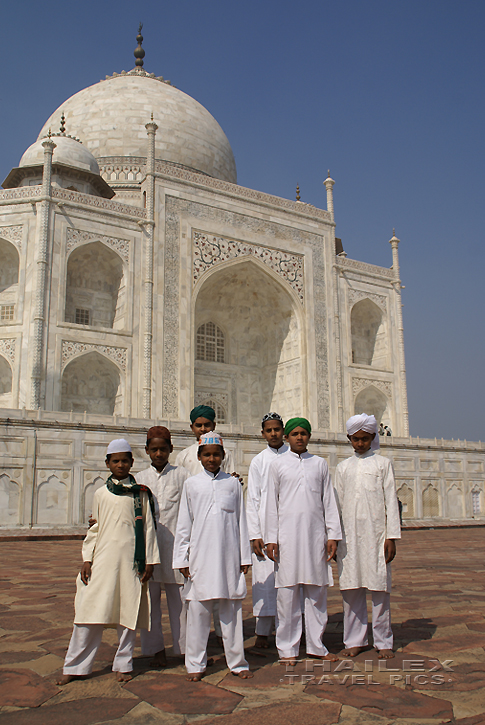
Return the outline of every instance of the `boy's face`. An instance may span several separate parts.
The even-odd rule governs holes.
[[[113,453],[106,462],[107,467],[115,479],[121,480],[127,477],[133,464],[133,458],[131,453],[125,452]]]
[[[306,429],[300,426],[297,426],[286,436],[288,443],[290,446],[291,451],[300,455],[301,453],[306,452],[311,435]]]
[[[284,428],[281,422],[277,420],[270,420],[263,423],[262,433],[262,437],[266,440],[270,447],[277,449],[283,445]]]
[[[190,426],[195,436],[198,440],[202,434],[207,433],[215,429],[215,422],[203,417],[198,417]]]
[[[352,445],[355,452],[362,454],[370,450],[372,442],[376,434],[374,433],[372,434],[362,430],[358,430],[355,434],[347,436]]]
[[[220,469],[224,455],[224,450],[219,444],[208,444],[203,446],[202,450],[198,456],[203,468],[212,473],[216,473]]]
[[[145,449],[151,460],[153,466],[159,471],[163,469],[167,463],[170,455],[173,450],[173,447],[167,439],[159,438],[151,438]]]

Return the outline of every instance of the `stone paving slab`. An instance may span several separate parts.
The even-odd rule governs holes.
[[[222,650],[211,634],[208,653],[216,660],[201,683],[187,683],[182,662],[168,649],[169,667],[154,671],[136,648],[134,680],[124,686],[117,682],[111,670],[117,632],[106,629],[93,674],[60,689],[54,684],[56,667],[60,669],[72,627],[75,580],[81,561],[79,540],[42,541],[28,540],[5,541],[0,535],[0,555],[6,564],[0,571],[0,725],[57,725],[160,725],[199,723],[227,725],[284,725],[288,723],[356,725],[422,725],[445,722],[473,725],[485,724],[485,538],[480,528],[405,530],[393,568],[392,614],[397,651],[395,659],[380,665],[372,646],[356,658],[325,665],[307,660],[302,646],[296,668],[279,665],[274,647],[262,653],[254,649],[254,625],[250,596],[243,603],[246,654],[255,678],[248,680],[233,677],[227,670]],[[337,586],[328,590],[329,625],[323,641],[334,652],[342,649],[342,604]],[[163,623],[167,643],[171,642],[167,610],[164,606]],[[331,681],[317,685],[324,673]]]

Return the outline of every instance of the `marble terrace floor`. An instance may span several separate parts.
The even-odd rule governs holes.
[[[201,725],[284,725],[297,722],[305,725],[348,724],[403,725],[407,723],[453,723],[469,725],[485,724],[485,527],[404,531],[394,566],[393,623],[397,655],[380,670],[375,652],[371,649],[352,660],[344,660],[324,670],[320,663],[305,660],[303,648],[296,668],[279,666],[274,648],[262,656],[254,650],[254,628],[249,595],[245,603],[245,628],[247,655],[255,679],[244,681],[233,677],[225,667],[222,650],[210,639],[210,654],[216,660],[201,683],[186,682],[182,662],[169,655],[169,666],[163,671],[153,670],[136,649],[134,680],[121,686],[110,671],[115,639],[113,630],[106,630],[92,677],[60,688],[55,685],[72,628],[74,581],[80,562],[81,541],[0,541],[0,725],[136,725],[171,725],[195,721]],[[342,611],[338,588],[333,587],[329,596],[329,623],[324,640],[331,651],[338,652],[342,649]],[[168,615],[163,623],[168,634]]]

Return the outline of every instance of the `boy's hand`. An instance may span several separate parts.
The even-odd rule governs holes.
[[[98,522],[97,521],[97,520],[92,517],[92,514],[91,514],[88,520],[89,527],[91,527]]]
[[[241,565],[240,569],[243,574],[246,575],[249,569],[249,565]]]
[[[145,570],[142,577],[141,578],[141,583],[143,584],[147,582],[152,578],[154,569],[154,565],[153,564],[151,565],[146,565]]]
[[[186,579],[190,578],[190,574],[189,567],[183,567],[185,568],[180,568],[179,570],[183,575],[185,579]]]
[[[242,478],[237,472],[233,472],[232,471],[231,476],[238,478],[241,485],[244,483]]]
[[[338,542],[335,540],[328,539],[327,542],[326,546],[327,550],[327,562],[335,558],[336,557]]]
[[[385,559],[386,564],[391,562],[395,558],[396,552],[396,547],[395,540],[390,539],[386,539],[384,543],[384,547]]]
[[[264,550],[264,543],[263,539],[254,539],[253,541],[252,539],[253,550],[255,554],[259,557],[264,558],[265,555]]]
[[[86,585],[87,585],[91,576],[92,565],[91,562],[84,562],[82,566],[80,574],[82,583]]]
[[[266,545],[266,553],[269,559],[270,559],[276,563],[279,557],[279,549],[278,544],[277,544],[270,543]]]

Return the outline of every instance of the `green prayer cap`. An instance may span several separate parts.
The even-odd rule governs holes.
[[[192,410],[190,414],[190,420],[193,424],[197,418],[202,417],[207,419],[213,422],[215,421],[215,413],[214,409],[208,406],[204,405],[199,405]]]
[[[297,427],[301,427],[308,431],[311,435],[311,425],[309,421],[305,418],[301,417],[296,417],[288,420],[284,429],[284,434],[287,435],[293,430]]]

